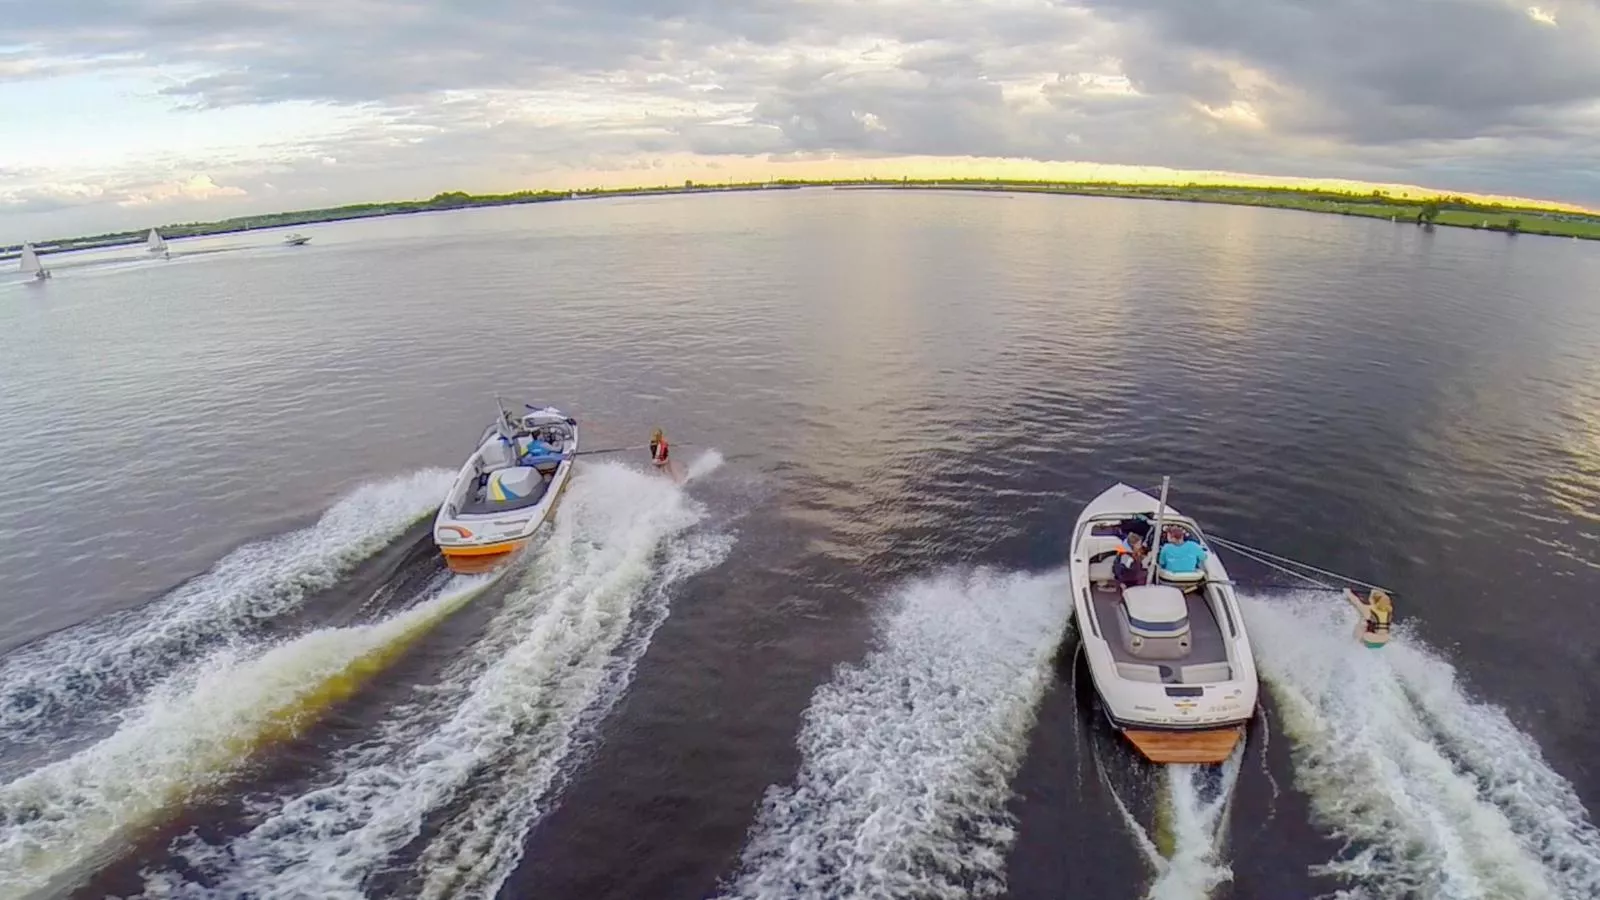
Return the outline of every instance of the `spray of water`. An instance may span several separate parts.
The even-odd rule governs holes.
[[[310,592],[330,586],[360,560],[374,553],[434,507],[448,487],[453,474],[441,468],[364,486],[342,499],[309,528],[237,549],[206,573],[143,608],[103,618],[49,636],[0,659],[0,742],[23,744],[51,740],[65,726],[88,717],[108,717],[137,701],[141,692],[182,666],[262,622],[295,610]]]
[[[392,867],[397,853],[415,847],[418,888],[425,897],[492,896],[520,860],[525,833],[548,809],[593,728],[624,690],[678,582],[723,560],[731,548],[731,537],[695,529],[707,511],[667,478],[601,462],[580,472],[558,510],[549,537],[540,543],[482,640],[448,667],[437,684],[419,688],[417,702],[398,708],[373,738],[337,757],[317,788],[267,803],[258,827],[219,846],[188,836],[173,848],[204,882],[189,881],[175,872],[151,873],[145,887],[150,897],[208,897],[219,896],[365,898],[373,874]],[[708,453],[689,465],[690,482],[716,468],[721,457]]]
[[[112,736],[66,759],[42,767],[0,787],[0,896],[17,896],[71,876],[115,850],[119,840],[158,820],[164,814],[223,782],[260,747],[297,734],[330,707],[350,696],[435,624],[467,602],[488,582],[480,578],[452,580],[448,588],[402,614],[377,624],[319,630],[265,650],[227,647],[158,686]]]
[[[945,898],[991,897],[1004,889],[1004,857],[1015,836],[1006,806],[1010,780],[1021,763],[1037,705],[1050,678],[1051,662],[1071,612],[1065,574],[1002,574],[982,570],[910,582],[892,595],[875,650],[860,664],[840,666],[833,680],[816,691],[797,740],[804,759],[794,785],[769,789],[726,898],[814,898],[907,896]]]
[[[1351,638],[1352,619],[1343,604],[1313,593],[1242,598],[1263,675],[1280,711],[1277,722],[1293,744],[1297,784],[1309,795],[1319,822],[1349,843],[1349,850],[1325,870],[1349,880],[1363,897],[1457,900],[1500,898],[1571,898],[1600,896],[1600,837],[1569,783],[1549,767],[1534,741],[1515,727],[1500,708],[1471,698],[1458,682],[1451,665],[1406,630],[1382,652],[1364,649]]]
[[[1242,742],[1221,765],[1175,765],[1151,766],[1123,753],[1110,763],[1101,758],[1098,744],[1092,744],[1097,771],[1118,812],[1156,876],[1144,894],[1145,900],[1202,900],[1233,877],[1224,857],[1229,815],[1246,747]],[[1149,787],[1155,796],[1154,820],[1147,830],[1109,776],[1107,765],[1134,766],[1150,777]]]

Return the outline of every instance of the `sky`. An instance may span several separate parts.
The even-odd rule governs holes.
[[[1158,0],[121,0],[8,3],[0,40],[0,244],[353,202],[424,198],[446,189],[479,192],[801,177],[982,175],[1137,180],[1337,179],[1545,199],[1600,208],[1600,2],[1591,0]]]

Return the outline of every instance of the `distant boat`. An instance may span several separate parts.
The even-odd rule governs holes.
[[[25,274],[31,274],[35,280],[44,280],[52,277],[50,271],[42,265],[35,250],[30,243],[25,243],[22,247],[20,258],[20,270]]]
[[[147,250],[151,253],[163,253],[167,251],[167,244],[157,230],[151,229],[147,236]]]
[[[300,246],[305,244],[312,238],[296,233],[291,233],[284,238],[284,243],[291,246]]]
[[[528,412],[520,416],[506,409],[497,395],[500,415],[483,433],[477,450],[467,459],[434,519],[434,540],[448,568],[457,573],[478,574],[495,571],[511,561],[551,514],[567,483],[579,449],[577,420],[554,407],[537,408],[525,403]]]

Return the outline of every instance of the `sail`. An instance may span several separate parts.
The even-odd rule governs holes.
[[[42,266],[34,249],[31,244],[25,243],[22,247],[20,258],[21,262],[21,271],[26,274],[35,274],[41,270]]]
[[[165,241],[155,229],[151,229],[148,234],[147,239],[147,247],[150,252],[160,252],[166,250],[167,246]]]

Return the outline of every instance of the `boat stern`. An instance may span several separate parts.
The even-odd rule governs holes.
[[[524,548],[529,542],[525,539],[488,544],[472,545],[454,545],[440,544],[439,549],[448,568],[457,574],[483,574],[497,570],[511,561],[517,552]]]
[[[1244,734],[1245,726],[1241,723],[1218,728],[1183,730],[1132,728],[1123,729],[1123,735],[1148,761],[1159,764],[1220,764],[1230,757]]]

